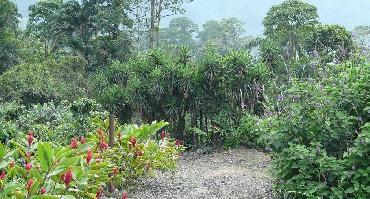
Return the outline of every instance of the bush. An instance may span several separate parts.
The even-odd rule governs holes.
[[[337,66],[332,69],[327,79],[302,81],[294,80],[290,89],[278,96],[275,108],[276,114],[280,121],[271,129],[277,129],[277,132],[271,132],[274,164],[274,170],[277,178],[276,189],[288,198],[366,198],[370,196],[368,179],[370,162],[365,160],[369,158],[369,116],[370,70],[368,65],[357,65],[355,66]]]
[[[4,126],[0,130],[2,137],[1,141],[5,143],[9,140],[17,137],[19,132],[27,132],[30,130],[36,132],[35,136],[46,142],[51,141],[62,144],[67,144],[72,137],[77,136],[85,136],[89,130],[95,128],[95,122],[101,120],[107,116],[107,115],[95,101],[90,99],[82,98],[71,103],[63,102],[57,104],[53,102],[33,105],[27,108],[14,102],[0,105],[0,126]]]
[[[154,122],[150,125],[134,126],[129,126],[122,129],[118,127],[115,138],[116,144],[114,147],[108,147],[106,137],[105,129],[99,129],[87,137],[73,138],[68,146],[60,146],[50,142],[41,142],[34,137],[31,131],[26,138],[17,142],[12,140],[9,147],[0,144],[0,198],[61,198],[62,196],[70,198],[101,198],[106,191],[106,187],[114,182],[118,185],[123,185],[127,182],[144,175],[150,174],[155,170],[164,170],[173,169],[176,165],[178,155],[182,148],[178,141],[175,142],[169,138],[163,138],[160,142],[150,139],[158,130],[168,124],[164,122]]]

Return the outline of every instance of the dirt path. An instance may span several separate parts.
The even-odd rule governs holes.
[[[180,159],[179,166],[176,172],[170,173],[159,173],[157,178],[153,179],[147,179],[140,182],[141,185],[136,189],[129,191],[129,198],[132,199],[239,199],[246,199],[273,198],[272,189],[272,180],[267,171],[269,163],[269,158],[264,154],[255,150],[241,149],[234,149],[229,151],[215,152],[208,154],[185,153]]]

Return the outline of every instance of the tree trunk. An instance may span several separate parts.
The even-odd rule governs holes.
[[[149,47],[151,50],[154,46],[155,32],[155,0],[150,0],[151,2],[150,11],[151,9],[150,24],[150,32],[149,43]]]
[[[111,149],[114,145],[114,137],[115,125],[115,121],[114,114],[112,113],[110,113],[109,118],[109,128],[108,126],[109,132],[109,147],[111,147]]]
[[[110,148],[113,148],[114,146],[114,137],[115,125],[115,121],[114,114],[111,112],[109,116],[109,127],[108,125],[109,133],[109,144],[108,144]],[[108,183],[108,189],[109,193],[113,193],[115,189],[114,182],[110,179]],[[109,177],[111,177],[115,174],[111,173],[110,172]]]

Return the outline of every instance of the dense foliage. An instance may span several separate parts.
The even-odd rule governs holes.
[[[114,191],[114,186],[125,191],[138,177],[151,175],[153,170],[167,170],[175,168],[179,153],[184,149],[182,142],[190,149],[209,146],[216,147],[230,147],[245,146],[263,150],[271,155],[276,191],[284,198],[370,198],[370,160],[370,107],[369,26],[357,27],[352,33],[339,25],[321,23],[315,6],[300,0],[287,0],[270,8],[264,19],[265,34],[260,37],[245,36],[244,23],[235,17],[207,21],[201,26],[185,17],[173,18],[167,28],[160,28],[162,19],[173,14],[185,12],[181,5],[192,0],[136,0],[128,1],[106,0],[42,0],[31,6],[26,30],[20,30],[17,8],[10,0],[0,0],[0,198],[58,198],[62,197],[98,198]]]
[[[61,198],[61,196],[72,198],[100,198],[104,193],[109,191],[105,187],[115,181],[115,185],[122,186],[141,176],[150,174],[154,170],[164,170],[173,169],[176,165],[176,160],[178,157],[178,153],[182,148],[179,142],[173,142],[168,138],[164,137],[158,142],[150,138],[157,131],[167,124],[163,122],[154,122],[150,125],[117,127],[115,139],[117,141],[115,146],[108,148],[107,140],[107,136],[104,129],[99,128],[95,133],[91,133],[86,137],[75,137],[71,139],[69,146],[57,145],[51,142],[42,142],[42,135],[35,137],[34,132],[30,131],[26,137],[17,141],[11,141],[8,147],[1,144],[0,147],[1,172],[0,179],[0,196],[3,198],[13,197],[20,198]]]

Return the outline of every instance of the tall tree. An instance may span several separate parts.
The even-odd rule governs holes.
[[[73,0],[45,0],[38,2],[30,8],[30,18],[28,26],[30,33],[39,37],[45,44],[45,54],[55,53],[59,51],[66,53],[81,54],[93,67],[89,70],[95,70],[96,67],[105,66],[110,60],[119,59],[126,59],[130,43],[127,33],[132,24],[128,16],[129,2],[124,0],[85,0],[81,1]]]
[[[194,39],[195,33],[197,33],[198,29],[198,25],[189,19],[185,17],[178,17],[180,18],[175,18],[170,21],[169,26],[168,28],[164,28],[160,30],[160,44],[163,46],[175,45],[176,46],[185,45],[193,47],[195,46],[196,42]]]
[[[1,0],[0,3],[0,74],[10,67],[14,65],[17,61],[18,54],[16,37],[17,35],[17,27],[19,22],[18,18],[19,16],[16,5],[12,1],[8,0]]]
[[[132,11],[135,17],[135,22],[136,26],[140,32],[135,34],[141,34],[144,32],[138,27],[146,27],[147,31],[150,34],[144,35],[149,37],[148,48],[152,48],[158,45],[159,39],[159,30],[160,24],[163,18],[176,14],[180,13],[184,13],[186,11],[182,7],[183,4],[188,3],[194,0],[133,0],[133,11]]]
[[[264,35],[269,38],[279,43],[284,50],[283,57],[291,59],[299,59],[299,57],[304,51],[304,42],[310,35],[315,25],[319,23],[318,18],[317,8],[313,5],[304,2],[300,0],[287,0],[282,3],[278,5],[271,7],[268,12],[263,22],[265,29]]]
[[[203,30],[199,32],[198,36],[199,40],[201,46],[204,46],[208,44],[212,44],[216,46],[220,51],[224,53],[231,49],[239,49],[244,46],[245,42],[245,38],[242,36],[245,31],[244,27],[244,23],[238,19],[234,17],[230,18],[225,18],[220,21],[215,20],[207,21],[203,26]]]

